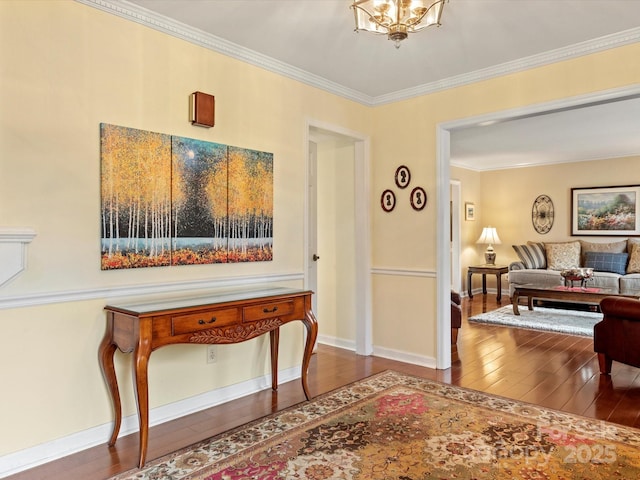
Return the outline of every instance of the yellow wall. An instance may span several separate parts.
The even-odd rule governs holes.
[[[513,250],[512,245],[535,241],[547,242],[564,241],[574,238],[590,239],[590,241],[606,241],[612,237],[571,237],[571,188],[640,184],[640,156],[623,158],[506,170],[488,172],[482,173],[482,203],[485,223],[498,227],[502,244],[494,247],[501,263],[517,260],[517,256]],[[531,211],[535,198],[542,193],[548,195],[554,203],[555,221],[549,233],[542,235],[535,232],[531,220]],[[507,188],[516,184],[517,188]]]
[[[68,1],[2,1],[0,5],[0,225],[33,228],[38,235],[28,248],[28,269],[0,290],[0,384],[4,385],[1,421],[0,456],[110,423],[112,414],[97,363],[96,350],[104,328],[103,305],[111,300],[110,289],[178,282],[280,274],[303,275],[303,239],[306,147],[304,140],[305,119],[311,118],[371,136],[372,184],[371,195],[373,267],[387,272],[373,278],[374,344],[391,351],[427,359],[435,357],[436,213],[435,128],[440,122],[632,84],[640,79],[640,43],[407,101],[371,109],[224,56],[79,3]],[[99,126],[103,122],[272,152],[274,156],[275,247],[274,262],[102,272],[99,268]],[[176,346],[155,352],[150,371],[151,408],[262,375],[266,369],[266,346],[262,339],[225,349],[218,364],[206,366],[204,349]],[[393,186],[393,174],[400,163],[410,167],[413,184],[424,187],[430,199],[426,209],[417,213],[408,206],[408,190],[399,193],[397,210],[388,215],[379,208],[379,193]],[[208,130],[192,126],[187,122],[189,93],[199,90],[216,95],[216,127]],[[300,333],[293,325],[282,333],[281,369],[296,364],[300,350]],[[34,295],[45,304],[15,308],[7,306],[13,299],[28,303]],[[124,387],[125,415],[134,412],[131,390]],[[118,358],[122,386],[128,385],[129,371]],[[395,275],[394,270],[414,271],[408,275]],[[68,293],[73,300],[61,301]],[[88,300],[78,299],[86,291]]]
[[[374,198],[371,203],[378,204],[380,192],[392,185],[394,172],[398,165],[405,164],[411,169],[413,182],[424,187],[431,200],[436,196],[436,128],[438,124],[463,118],[566,98],[636,84],[640,81],[640,63],[636,60],[640,54],[640,42],[631,45],[428,95],[418,98],[378,107],[375,115],[373,185]],[[374,266],[391,268],[410,267],[417,271],[410,281],[393,274],[377,275],[374,279],[373,303],[374,321],[374,345],[396,338],[396,331],[401,324],[403,333],[392,348],[397,351],[413,353],[427,359],[436,357],[434,332],[436,327],[436,305],[433,301],[436,288],[436,219],[437,205],[430,200],[429,207],[419,215],[408,208],[396,208],[397,213],[390,215],[377,208],[373,208],[372,227]],[[399,281],[403,282],[403,302],[397,301],[397,287]],[[485,211],[479,219],[483,222],[492,221],[482,206]],[[416,352],[416,338],[421,339],[420,350]],[[381,311],[389,312],[387,316],[379,315]],[[480,184],[484,192],[490,191]]]
[[[490,225],[497,228],[502,244],[494,246],[498,264],[507,264],[518,259],[511,245],[523,244],[528,241],[553,242],[580,239],[597,242],[622,237],[571,237],[571,188],[640,184],[639,157],[628,157],[552,165],[479,172],[452,167],[451,177],[462,181],[463,202],[470,201],[476,204],[476,222],[462,221],[461,261],[463,288],[466,292],[466,266],[484,263],[483,254],[485,246],[475,244],[484,226]],[[548,234],[539,234],[534,230],[531,219],[531,210],[535,199],[542,194],[548,195],[554,203],[555,220],[552,228]],[[481,277],[477,274],[473,279],[473,288],[478,289],[481,285]],[[495,288],[495,277],[487,276],[487,288]],[[504,291],[508,287],[503,283]]]
[[[310,118],[366,134],[372,130],[365,107],[79,3],[68,1],[1,1],[0,6],[0,226],[33,228],[38,235],[28,247],[28,269],[0,290],[0,365],[0,383],[4,385],[1,414],[0,456],[111,422],[112,412],[97,361],[97,348],[105,327],[104,305],[113,301],[111,290],[123,287],[140,288],[165,283],[279,275],[291,275],[300,279],[282,285],[302,288],[306,146],[303,141],[306,120]],[[103,122],[266,151],[274,153],[274,261],[261,263],[190,266],[113,271],[100,271],[100,179],[99,124]],[[150,365],[150,407],[154,408],[218,388],[262,376],[268,371],[268,345],[263,338],[238,345],[218,347],[218,363],[207,366],[204,346],[172,346],[154,353]],[[212,130],[192,126],[188,121],[188,98],[196,89],[216,95],[216,125]],[[282,331],[280,365],[282,370],[300,363],[302,327],[293,324]],[[117,357],[126,416],[135,412],[128,364]],[[45,305],[7,308],[10,300],[21,299],[28,304],[34,295]],[[66,294],[74,300],[60,303]],[[85,293],[90,300],[79,300]]]

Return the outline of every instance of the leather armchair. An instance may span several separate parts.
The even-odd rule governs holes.
[[[458,332],[461,325],[462,314],[460,305],[461,303],[461,299],[459,293],[451,291],[451,343],[452,345],[457,343]]]
[[[600,373],[606,375],[610,374],[613,360],[640,368],[640,301],[632,298],[618,296],[604,297],[600,304],[600,309],[604,315],[603,320],[594,326],[594,351],[598,353]]]

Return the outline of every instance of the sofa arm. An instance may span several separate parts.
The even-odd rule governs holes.
[[[632,321],[640,321],[640,301],[636,299],[626,297],[614,296],[606,297],[600,302],[600,307],[601,311],[605,317],[623,318]]]
[[[525,270],[526,268],[523,262],[519,261],[517,261],[509,264],[508,269],[509,271],[516,270]]]

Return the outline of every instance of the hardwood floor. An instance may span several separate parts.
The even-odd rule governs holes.
[[[477,295],[473,300],[463,299],[463,322],[458,341],[452,352],[453,366],[444,372],[376,357],[363,357],[341,349],[320,345],[310,367],[309,386],[313,395],[326,392],[372,374],[390,369],[572,413],[640,428],[640,370],[614,362],[612,377],[600,376],[591,338],[469,323],[466,318],[477,313],[492,310],[500,306],[494,295]],[[148,461],[304,400],[304,396],[298,380],[280,386],[278,393],[265,391],[151,428],[148,455]],[[73,479],[99,480],[133,468],[137,463],[138,446],[137,433],[119,439],[115,447],[109,448],[104,444],[7,478],[14,480],[40,479],[53,480]],[[509,303],[503,296],[502,305]]]

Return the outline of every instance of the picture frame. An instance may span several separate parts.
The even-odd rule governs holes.
[[[427,203],[427,195],[424,188],[418,186],[413,189],[410,196],[410,202],[413,209],[417,211],[424,209]]]
[[[396,202],[396,198],[394,192],[388,189],[382,192],[381,199],[381,206],[384,212],[391,212],[395,208]]]
[[[411,180],[411,173],[407,166],[402,165],[397,168],[395,175],[395,182],[398,187],[402,189],[406,188],[409,184]]]
[[[629,185],[625,186],[578,188],[571,188],[571,236],[632,236],[640,234],[640,223],[637,218],[640,210],[640,185]]]
[[[476,204],[467,202],[466,204],[465,202],[465,220],[468,221],[475,221],[475,205]]]

